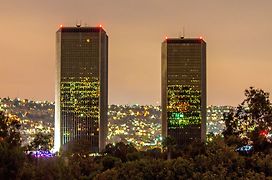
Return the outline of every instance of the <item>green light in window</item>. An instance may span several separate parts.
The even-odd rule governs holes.
[[[174,112],[172,113],[171,114],[171,118],[174,119],[178,119],[176,120],[180,119],[183,119],[184,118],[184,114],[179,112]]]

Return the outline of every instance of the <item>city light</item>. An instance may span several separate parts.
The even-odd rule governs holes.
[[[267,136],[268,135],[268,131],[266,130],[261,130],[259,134],[259,135],[263,136]]]
[[[235,150],[238,152],[245,153],[249,153],[253,150],[253,146],[251,145],[246,145],[241,147],[240,147]]]
[[[49,151],[39,150],[35,151],[30,151],[26,153],[36,158],[50,158],[55,156],[55,154]]]
[[[133,144],[138,148],[156,147],[160,145],[161,141],[160,139],[161,135],[161,110],[160,106],[155,106],[149,105],[144,106],[138,105],[108,105],[108,130],[107,143],[113,143],[121,141],[134,143]],[[53,143],[54,126],[58,129],[58,125],[53,125],[59,121],[54,121],[54,103],[41,101],[21,100],[4,98],[0,100],[0,107],[11,117],[16,118],[20,121],[22,125],[20,130],[22,139],[22,145],[28,145],[33,139],[33,135],[39,132],[52,134],[51,142]],[[226,106],[209,106],[207,109],[207,134],[211,133],[215,135],[221,134],[225,127],[223,116],[224,113],[228,113],[234,107]],[[173,119],[175,119],[182,125],[187,123],[184,120],[184,113],[173,113]],[[59,151],[60,145],[60,139],[56,138],[55,141],[53,152]],[[186,111],[188,109],[183,107],[187,105],[183,103],[180,103],[178,107],[183,106],[179,110]],[[69,136],[68,132],[65,136]]]

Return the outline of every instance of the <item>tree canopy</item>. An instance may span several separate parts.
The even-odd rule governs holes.
[[[266,141],[269,141],[267,134],[272,130],[272,107],[271,103],[269,99],[269,94],[261,89],[258,89],[251,87],[245,90],[245,98],[239,106],[235,110],[229,113],[224,115],[225,122],[226,128],[223,134],[227,139],[235,136],[241,139],[241,143],[247,144],[252,142],[256,149],[262,149],[260,145],[264,143],[268,145]]]

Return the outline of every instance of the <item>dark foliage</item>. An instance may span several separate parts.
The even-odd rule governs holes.
[[[225,120],[226,128],[223,134],[225,137],[226,142],[230,145],[237,144],[235,145],[240,146],[243,144],[247,144],[253,142],[254,148],[257,151],[266,151],[271,145],[271,140],[269,140],[265,134],[262,134],[262,132],[267,132],[271,131],[272,127],[272,108],[271,103],[269,99],[269,93],[265,92],[261,89],[256,89],[252,87],[245,90],[245,100],[238,106],[234,112],[230,112],[229,114],[225,114],[224,118]],[[236,139],[236,142],[232,141]]]
[[[255,154],[251,157],[240,156],[233,148],[228,146],[221,137],[216,137],[214,140],[206,145],[202,144],[202,150],[195,153],[188,152],[187,155],[177,157],[170,160],[158,159],[148,159],[144,158],[139,160],[122,163],[122,164],[98,174],[94,179],[161,179],[232,179],[244,179],[251,178],[264,179],[270,177],[271,179],[272,156],[268,154]],[[199,147],[199,143],[194,143],[191,148],[187,148],[187,150],[192,149],[196,149]],[[190,154],[195,154],[192,156],[188,155]]]
[[[30,150],[48,150],[52,149],[52,145],[53,146],[50,142],[51,134],[47,134],[40,132],[38,132],[38,133],[34,135],[34,139],[30,144],[28,148]]]
[[[128,157],[132,158],[133,153],[134,153],[138,152],[136,148],[131,144],[126,144],[122,142],[119,142],[115,144],[116,145],[110,144],[106,145],[104,152],[104,153],[121,159],[123,161],[121,162],[126,162],[128,159]]]
[[[271,106],[268,94],[263,91],[258,89],[251,88],[245,91],[246,99],[237,107],[236,111],[229,113],[225,117],[227,127],[224,133],[224,138],[217,136],[210,136],[214,139],[206,143],[198,142],[192,142],[181,147],[177,147],[173,138],[169,137],[165,138],[163,142],[163,150],[158,148],[145,151],[139,151],[131,144],[126,144],[122,142],[107,145],[104,152],[99,156],[92,157],[90,153],[89,145],[84,142],[72,142],[67,145],[67,149],[59,156],[51,158],[35,158],[26,155],[20,145],[20,135],[19,133],[20,123],[14,119],[6,117],[4,113],[0,113],[0,179],[40,179],[44,180],[63,179],[97,179],[101,180],[108,179],[127,179],[131,180],[138,179],[208,179],[272,179],[272,165],[271,144],[267,138],[259,133],[262,131],[271,129]],[[236,147],[247,143],[251,140],[256,151],[245,156],[236,152]],[[32,144],[34,149],[40,149],[48,148],[48,142],[43,135],[38,134]]]
[[[4,112],[0,112],[0,179],[16,179],[20,173],[20,169],[23,165],[25,157],[23,153],[22,148],[19,146],[21,145],[19,129],[20,127],[20,123],[15,119],[10,118],[5,115]]]

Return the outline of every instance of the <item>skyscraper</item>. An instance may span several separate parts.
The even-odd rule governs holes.
[[[61,146],[66,149],[68,143],[87,143],[89,148],[93,152],[101,151],[104,147],[107,134],[107,120],[108,98],[108,36],[102,27],[82,27],[78,25],[75,27],[61,27],[56,33],[56,44],[57,68],[56,73],[57,77],[55,89],[55,140],[54,147],[57,151]]]
[[[206,42],[201,38],[196,38],[192,39],[188,38],[167,38],[162,44],[162,76],[161,83],[162,87],[161,91],[162,111],[162,137],[171,136],[176,139],[177,146],[194,140],[205,140],[206,128]]]

